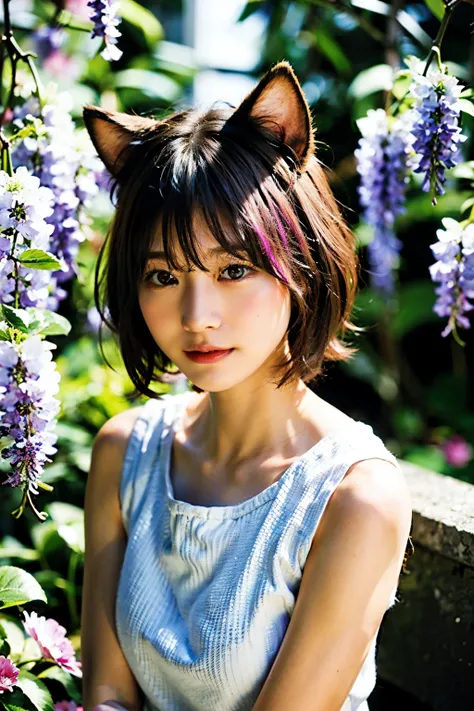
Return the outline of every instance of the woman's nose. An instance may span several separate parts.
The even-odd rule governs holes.
[[[199,332],[208,329],[215,329],[219,327],[221,322],[219,298],[212,277],[205,272],[196,271],[192,275],[188,275],[188,281],[184,291],[182,305],[182,314],[181,319],[184,330],[191,332]]]

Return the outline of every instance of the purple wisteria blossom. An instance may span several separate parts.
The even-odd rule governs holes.
[[[11,660],[3,655],[0,655],[0,695],[6,691],[13,691],[13,685],[17,683],[19,673],[19,669],[11,662]]]
[[[394,224],[396,217],[404,211],[406,186],[409,181],[407,170],[407,159],[409,143],[404,119],[390,119],[382,109],[368,111],[368,115],[357,122],[362,135],[355,153],[357,161],[357,169],[362,179],[358,189],[364,220],[374,229],[373,241],[368,245],[372,284],[379,290],[388,294],[393,291],[393,271],[398,266],[401,243],[395,235]]]
[[[25,618],[23,624],[26,631],[37,642],[41,654],[44,659],[53,661],[65,670],[78,677],[82,677],[81,663],[76,660],[74,650],[71,642],[66,636],[66,629],[58,623],[55,619],[37,615],[34,611],[29,615],[25,610],[23,613]]]
[[[411,123],[410,132],[413,140],[412,147],[414,154],[410,162],[414,172],[423,174],[422,191],[431,192],[435,203],[435,195],[444,194],[445,170],[459,164],[462,157],[460,145],[467,137],[461,133],[459,96],[463,88],[455,77],[447,74],[444,67],[440,70],[431,70],[423,77],[424,63],[415,58],[410,58],[406,61],[413,77],[409,92],[414,99],[414,103],[408,117]]]
[[[99,191],[99,185],[103,180],[103,168],[91,144],[82,144],[71,116],[72,98],[67,92],[58,94],[49,96],[42,112],[43,121],[40,120],[40,109],[37,99],[32,97],[20,108],[16,109],[14,123],[18,130],[30,128],[30,134],[20,142],[13,152],[13,165],[25,165],[31,168],[43,185],[49,187],[53,195],[53,211],[48,220],[52,230],[48,250],[56,256],[64,265],[62,270],[51,272],[36,272],[29,277],[32,281],[32,289],[36,288],[36,303],[22,301],[22,306],[35,305],[55,311],[68,292],[60,286],[77,274],[76,260],[80,244],[84,239],[83,227],[88,221],[83,209]]]
[[[51,27],[46,25],[37,29],[32,36],[35,50],[40,60],[44,62],[46,60],[59,49],[62,47],[67,37],[66,31],[60,27]]]
[[[448,323],[441,335],[445,337],[459,326],[463,328],[470,328],[470,323],[466,314],[474,309],[474,305],[470,302],[474,299],[474,223],[465,226],[451,218],[443,218],[442,223],[445,229],[437,229],[438,242],[430,246],[437,261],[429,267],[432,280],[440,284],[435,289],[437,298],[434,308],[436,315],[449,319]]]
[[[103,37],[105,41],[105,49],[100,53],[103,58],[108,61],[119,60],[123,53],[116,45],[121,34],[116,27],[120,24],[120,20],[117,16],[118,7],[119,3],[108,0],[90,0],[87,4],[91,9],[90,19],[95,23],[90,37]]]
[[[58,392],[60,376],[52,359],[51,349],[56,348],[55,344],[42,340],[39,335],[28,336],[21,344],[0,341],[0,445],[1,457],[10,462],[11,470],[3,484],[9,484],[14,487],[24,485],[28,491],[34,494],[38,493],[38,480],[42,473],[44,465],[57,450],[54,446],[58,436],[54,433],[55,420],[60,407],[59,401],[53,396]]]
[[[14,301],[15,287],[19,294],[19,302],[21,306],[38,305],[45,301],[48,293],[49,272],[37,270],[33,271],[18,264],[18,268],[16,273],[14,258],[18,258],[29,247],[48,251],[54,227],[45,221],[53,215],[53,192],[47,187],[41,185],[39,178],[31,175],[25,166],[20,166],[11,177],[4,171],[0,171],[0,298],[2,303],[9,304]]]

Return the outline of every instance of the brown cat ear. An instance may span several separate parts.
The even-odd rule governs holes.
[[[314,151],[314,142],[311,113],[302,89],[296,76],[290,64],[283,60],[268,71],[235,111],[230,121],[235,122],[247,116],[258,118],[262,123],[280,139],[292,148],[298,158],[300,169],[304,169],[310,157]]]
[[[99,156],[110,173],[115,177],[120,171],[123,166],[129,148],[134,142],[139,140],[145,133],[158,123],[155,119],[131,115],[119,112],[114,112],[93,106],[85,106],[83,110],[84,123]]]

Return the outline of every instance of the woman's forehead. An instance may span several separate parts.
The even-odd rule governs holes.
[[[229,251],[222,246],[213,234],[206,220],[201,212],[196,210],[192,216],[192,222],[190,226],[190,233],[192,237],[193,248],[205,259],[228,255]],[[170,220],[167,225],[167,230],[166,239],[167,243],[172,245],[173,254],[178,261],[186,261],[186,256],[183,252],[176,225],[175,220]],[[160,217],[157,221],[153,236],[152,243],[150,247],[150,253],[158,253],[163,257],[165,250],[163,231],[163,221]],[[241,246],[235,243],[236,248]],[[234,241],[229,238],[228,242]],[[230,228],[228,234],[230,238]]]

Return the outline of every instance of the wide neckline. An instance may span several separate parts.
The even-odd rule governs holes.
[[[280,476],[278,480],[250,498],[236,504],[226,505],[200,505],[175,498],[170,472],[171,467],[172,447],[175,434],[181,424],[187,403],[193,391],[176,395],[164,396],[171,401],[165,405],[163,415],[167,426],[163,436],[160,460],[160,468],[164,473],[168,506],[173,513],[182,514],[207,519],[211,518],[216,519],[237,518],[246,514],[276,497],[277,493],[296,469],[317,458],[321,451],[339,438],[341,434],[347,435],[349,430],[356,426],[370,427],[363,422],[351,419],[351,423],[344,428],[340,428],[323,437],[293,462]]]

